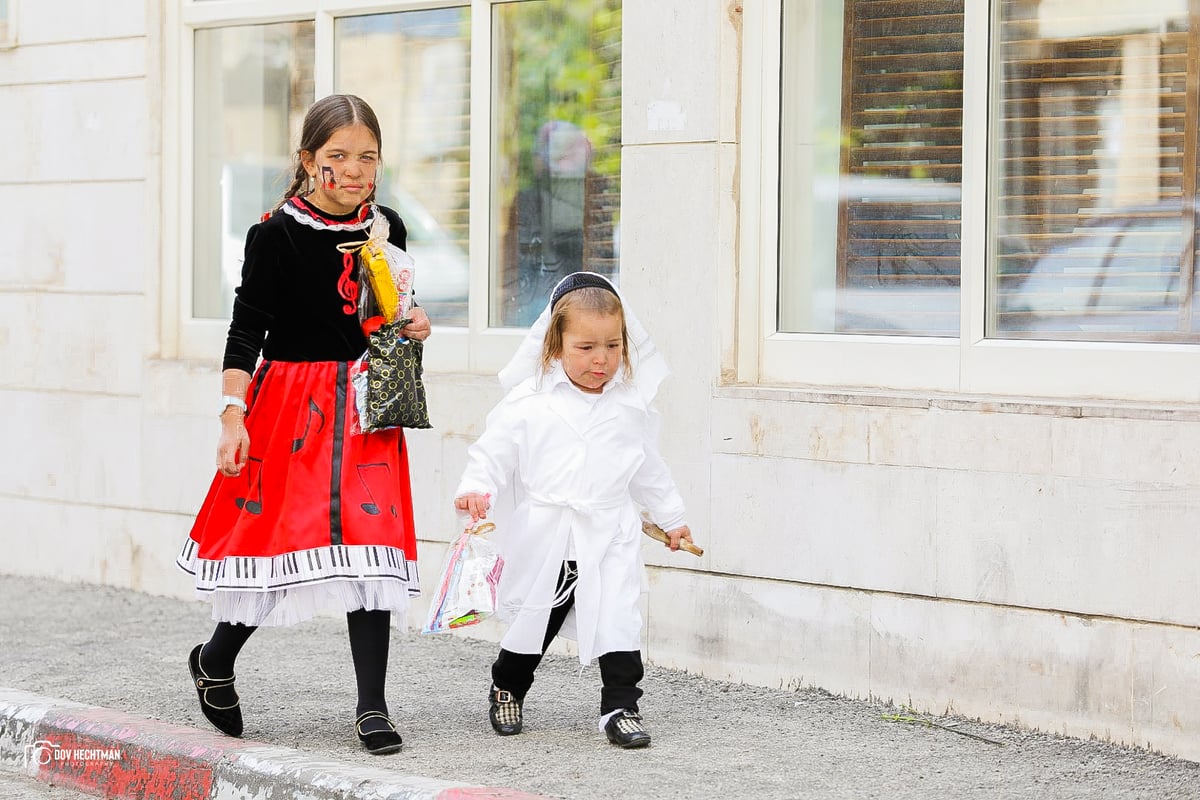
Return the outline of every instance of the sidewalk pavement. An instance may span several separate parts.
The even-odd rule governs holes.
[[[597,728],[599,677],[569,657],[547,656],[526,704],[526,733],[503,738],[493,735],[486,719],[488,670],[496,645],[456,635],[394,633],[387,696],[406,743],[402,752],[381,758],[364,753],[353,733],[355,690],[344,620],[320,618],[293,628],[259,630],[238,661],[237,675],[246,725],[244,740],[217,734],[200,714],[185,664],[188,650],[211,631],[208,606],[116,589],[17,577],[0,577],[0,688],[0,737],[0,770],[108,797],[197,799],[470,798],[755,798],[887,798],[891,800],[942,798],[1200,798],[1200,764],[1139,750],[833,697],[817,690],[789,691],[725,683],[651,666],[647,672],[642,710],[655,741],[645,750],[623,751],[608,744]]]
[[[76,790],[36,780],[22,773],[6,771],[0,768],[0,798],[19,798],[23,800],[89,800],[92,796]]]

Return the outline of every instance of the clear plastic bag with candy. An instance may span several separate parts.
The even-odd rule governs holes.
[[[440,580],[431,602],[427,619],[421,633],[440,633],[479,623],[496,612],[496,590],[504,563],[496,546],[486,535],[496,527],[489,522],[466,528],[451,547],[442,571]]]
[[[405,337],[401,331],[411,320],[415,267],[412,257],[389,241],[390,227],[386,217],[378,211],[367,240],[341,243],[338,247],[346,259],[357,259],[361,285],[358,298],[358,314],[367,342],[366,353],[351,366],[350,378],[354,391],[354,407],[357,412],[352,422],[351,434],[359,434],[399,427],[430,428],[423,378],[423,343]]]

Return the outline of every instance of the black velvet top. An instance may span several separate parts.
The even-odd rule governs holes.
[[[356,306],[358,267],[336,248],[339,243],[364,241],[368,238],[371,207],[364,206],[347,215],[329,215],[294,197],[282,208],[247,231],[241,285],[237,288],[222,367],[254,373],[260,352],[266,360],[291,361],[353,361],[366,350],[366,339],[361,330]],[[390,222],[389,242],[406,249],[406,228],[397,213],[388,207],[375,206]]]

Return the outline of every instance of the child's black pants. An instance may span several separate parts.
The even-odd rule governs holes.
[[[566,562],[558,582],[570,592],[565,602],[551,609],[541,654],[529,654],[515,653],[502,649],[492,667],[492,676],[495,687],[510,692],[519,700],[523,701],[534,680],[534,672],[550,644],[558,633],[574,602],[575,562]],[[604,653],[598,659],[603,686],[601,693],[601,716],[619,709],[639,710],[637,702],[643,693],[637,684],[643,679],[644,672],[640,650]]]

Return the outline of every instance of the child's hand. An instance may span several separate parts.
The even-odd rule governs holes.
[[[680,548],[680,541],[686,541],[691,543],[692,539],[689,526],[685,525],[667,532],[670,540],[667,546],[671,551],[678,551]]]
[[[229,409],[221,416],[222,430],[218,445],[216,464],[221,474],[226,477],[236,477],[247,464],[250,443],[243,416],[235,409]]]
[[[429,338],[431,331],[431,324],[428,316],[424,309],[418,306],[414,306],[410,312],[409,317],[412,321],[401,330],[401,334],[406,337],[419,341],[423,341]]]
[[[490,505],[490,495],[475,493],[468,493],[455,499],[455,508],[460,511],[466,512],[471,515],[473,524],[481,519],[485,519]]]

